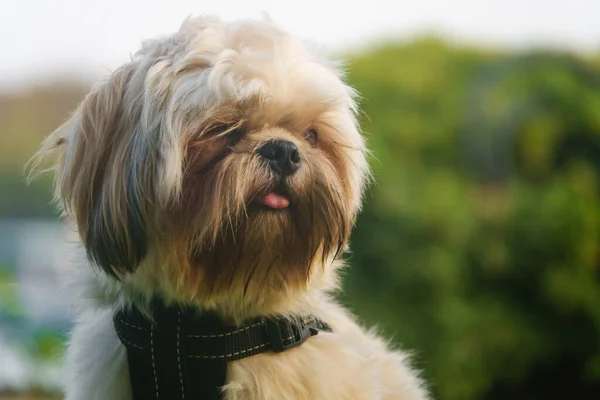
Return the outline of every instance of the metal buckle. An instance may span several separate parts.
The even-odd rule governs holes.
[[[281,352],[298,346],[305,342],[308,338],[314,334],[310,328],[299,321],[296,322],[282,319],[278,320],[266,319],[265,324],[273,352]],[[285,326],[289,329],[289,333],[282,332],[281,326]]]

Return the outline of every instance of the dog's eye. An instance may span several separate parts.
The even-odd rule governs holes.
[[[230,143],[236,143],[242,139],[244,135],[244,128],[242,123],[237,123],[235,124],[216,124],[210,127],[206,132],[206,136],[218,137],[227,139]]]
[[[235,143],[239,142],[243,137],[244,133],[243,129],[240,127],[234,129],[230,129],[227,134],[227,139],[232,142]]]
[[[318,133],[316,129],[312,128],[305,131],[305,137],[308,142],[314,147],[317,145],[318,139]]]

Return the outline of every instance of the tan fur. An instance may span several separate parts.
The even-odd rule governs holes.
[[[67,218],[74,220],[90,262],[104,272],[95,278],[112,309],[133,303],[142,308],[152,296],[219,312],[224,320],[238,323],[259,315],[317,314],[333,326],[334,333],[322,333],[298,348],[279,354],[263,354],[230,363],[225,398],[231,399],[426,399],[421,383],[407,365],[405,354],[391,351],[377,335],[363,331],[329,296],[338,286],[337,274],[369,175],[364,142],[357,125],[353,90],[344,83],[339,68],[318,52],[268,22],[249,21],[226,24],[212,17],[187,20],[176,35],[146,43],[130,62],[119,69],[88,95],[67,123],[49,136],[31,165],[37,171],[47,158],[54,162],[57,201]],[[298,172],[281,181],[258,154],[257,149],[274,139],[284,139],[298,146],[301,162]],[[275,212],[255,208],[256,201],[275,190],[284,190],[292,205],[287,209]]]

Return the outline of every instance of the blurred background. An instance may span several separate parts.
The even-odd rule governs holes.
[[[229,20],[268,12],[277,22],[299,36],[321,43],[349,61],[349,80],[362,95],[362,124],[373,154],[371,161],[376,179],[354,233],[342,300],[367,324],[375,324],[399,346],[410,350],[437,398],[447,400],[600,399],[600,3],[595,0],[447,0],[343,2],[305,0],[301,2],[224,0],[216,2],[149,0],[25,0],[4,3],[0,15],[0,331],[0,398],[60,398],[61,353],[72,315],[69,294],[55,272],[72,261],[69,255],[69,232],[61,226],[51,201],[51,183],[48,176],[26,187],[22,168],[45,136],[65,120],[93,83],[127,60],[143,39],[175,31],[186,16],[213,13]]]

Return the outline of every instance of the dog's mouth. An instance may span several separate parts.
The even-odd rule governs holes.
[[[279,210],[287,208],[290,206],[290,202],[289,198],[282,194],[280,194],[275,192],[271,192],[266,195],[258,200],[258,204],[268,209]]]
[[[266,188],[252,197],[251,204],[256,209],[266,211],[281,211],[286,210],[294,206],[293,195],[288,186],[283,183],[279,183]]]

